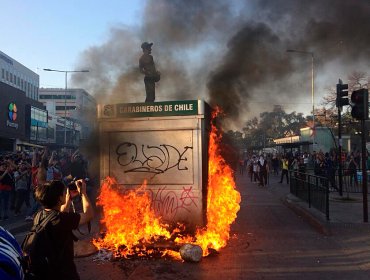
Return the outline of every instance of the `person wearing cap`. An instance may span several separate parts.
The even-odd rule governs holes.
[[[146,93],[146,98],[145,102],[154,102],[155,100],[155,82],[158,82],[160,79],[160,75],[159,71],[156,70],[153,57],[151,54],[152,47],[153,43],[144,42],[141,46],[143,53],[139,60],[139,66],[140,72],[144,74],[145,75],[144,80],[145,87]]]

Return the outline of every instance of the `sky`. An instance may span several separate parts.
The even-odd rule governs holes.
[[[124,1],[116,0],[102,1],[76,0],[65,0],[61,1],[53,0],[34,0],[30,1],[24,0],[0,0],[2,25],[0,27],[1,36],[0,41],[1,50],[8,55],[40,75],[40,87],[57,87],[64,88],[65,80],[63,73],[48,73],[41,69],[47,68],[65,70],[75,70],[77,58],[84,50],[92,46],[100,44],[106,40],[110,29],[114,26],[123,25],[133,25],[138,24],[142,13],[143,1],[137,0]]]
[[[228,0],[113,0],[107,1],[87,0],[37,0],[29,1],[14,0],[10,1],[0,0],[2,23],[0,27],[0,50],[40,75],[40,87],[65,88],[64,73],[44,72],[44,68],[63,70],[76,70],[89,69],[89,73],[69,74],[68,86],[84,88],[101,103],[144,102],[145,93],[142,75],[138,72],[138,60],[141,54],[140,44],[144,41],[153,42],[153,55],[157,67],[161,72],[161,80],[156,87],[156,101],[191,99],[204,99],[213,106],[220,105],[235,127],[240,128],[246,120],[264,111],[272,110],[274,105],[281,105],[287,112],[296,111],[311,114],[311,55],[285,52],[288,49],[311,51],[314,55],[315,77],[315,107],[319,106],[328,87],[334,87],[340,77],[345,82],[352,71],[370,72],[368,61],[370,57],[370,1],[366,0]]]

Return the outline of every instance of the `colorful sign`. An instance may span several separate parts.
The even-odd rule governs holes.
[[[17,120],[17,114],[18,110],[16,104],[14,102],[10,102],[8,106],[8,119],[6,125],[13,128],[18,129],[18,125],[15,121]]]
[[[13,103],[9,103],[8,108],[8,117],[10,121],[15,121],[17,118],[17,108],[16,104],[12,102]]]

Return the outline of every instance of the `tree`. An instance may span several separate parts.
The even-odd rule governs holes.
[[[302,113],[296,113],[295,111],[289,114],[286,114],[285,119],[286,123],[285,130],[285,135],[288,136],[287,133],[287,132],[291,134],[289,135],[299,135],[300,131],[301,128],[305,126],[307,122]]]
[[[349,91],[351,92],[354,90],[356,90],[362,88],[369,88],[370,80],[370,76],[367,76],[367,73],[363,72],[354,71],[353,73],[348,76]]]
[[[242,128],[244,129],[242,129],[245,134],[248,135],[252,133],[252,131],[258,128],[258,124],[259,122],[257,118],[258,117],[254,117],[253,119],[247,121],[245,127]]]
[[[337,130],[337,118],[336,97],[336,85],[327,88],[327,94],[325,94],[321,103],[322,107],[315,110],[316,122],[318,124],[332,128],[334,131]],[[349,99],[351,93],[355,90],[362,88],[369,88],[370,82],[370,77],[364,72],[355,71],[348,75]],[[352,134],[358,129],[357,122],[352,119],[350,112],[352,107],[348,106],[343,108],[343,110],[341,114],[342,118],[343,130],[342,132],[346,134]]]
[[[223,137],[223,142],[227,143],[231,145],[236,149],[239,151],[243,150],[245,148],[244,137],[243,139],[243,134],[242,132],[229,130],[229,131],[224,134]]]
[[[349,93],[353,92],[355,90],[362,88],[369,88],[370,82],[370,76],[367,75],[367,73],[354,71],[353,73],[348,76],[348,84],[349,90],[348,88]],[[323,100],[321,103],[326,109],[331,110],[336,110],[336,85],[331,86],[326,88],[327,94],[323,96]],[[350,107],[347,107],[347,111],[348,109]]]
[[[302,127],[306,126],[306,119],[304,118],[302,113],[293,112],[289,114],[286,113],[281,106],[275,106],[272,112],[262,112],[259,119],[255,118],[247,121],[245,127],[243,127],[243,131],[245,135],[245,144],[249,147],[253,147],[257,149],[269,146],[273,144],[273,139],[285,137],[289,135],[298,135]]]
[[[283,110],[281,106],[274,106],[274,108],[272,112],[264,112],[260,114],[260,129],[264,131],[269,137],[273,137],[274,135],[278,137],[280,137],[285,134],[284,133],[284,118],[286,114],[284,110]]]

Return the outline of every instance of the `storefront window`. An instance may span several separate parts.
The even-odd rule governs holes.
[[[37,142],[45,142],[47,139],[47,130],[48,124],[47,115],[47,111],[35,107],[31,107],[31,140],[33,140]]]

